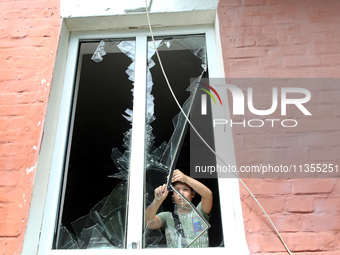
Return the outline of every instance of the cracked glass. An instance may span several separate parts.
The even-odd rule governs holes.
[[[200,35],[178,36],[162,38],[156,38],[155,45],[151,39],[148,43],[148,80],[147,89],[148,113],[146,127],[147,133],[145,153],[146,157],[145,214],[144,248],[152,248],[161,247],[168,248],[209,247],[208,233],[210,216],[205,214],[199,202],[196,206],[173,186],[170,180],[174,170],[178,168],[187,175],[189,170],[187,154],[189,150],[188,121],[185,115],[189,118],[196,96],[196,92],[199,82],[207,69],[206,62],[205,37]],[[173,76],[178,76],[171,81],[174,91],[178,96],[183,112],[179,109],[171,95],[163,96],[168,89],[164,79],[159,79],[159,64],[155,54],[155,46],[157,47],[165,70]],[[156,188],[164,184],[170,193],[159,207],[156,215],[152,208],[157,202]],[[158,130],[153,128],[153,122],[155,127],[161,129],[162,137],[165,141],[159,140],[160,146],[156,146],[158,135],[153,134]],[[198,77],[190,85],[190,77]],[[156,123],[158,119],[162,124],[162,128]],[[157,158],[153,153],[157,151]],[[167,129],[163,126],[172,127]],[[158,97],[162,98],[157,101]]]
[[[77,93],[74,101],[75,107],[73,117],[73,125],[70,131],[72,135],[69,143],[68,156],[68,163],[66,167],[64,185],[57,233],[55,239],[55,249],[121,249],[126,247],[126,233],[128,197],[128,173],[130,158],[130,145],[132,125],[132,101],[133,95],[135,50],[136,44],[134,39],[116,40],[107,39],[97,43],[82,43],[81,48],[82,56],[79,84],[76,88]],[[112,148],[113,144],[121,146]]]
[[[133,39],[104,39],[97,43],[83,43],[81,49],[83,53],[82,74],[79,79],[78,93],[74,102],[74,124],[70,131],[70,141],[60,212],[54,245],[54,249],[119,249],[126,248],[128,197],[128,184],[132,134],[133,100],[136,44]],[[162,220],[162,226],[158,228],[150,227],[152,222],[144,221],[142,247],[147,248],[163,247],[168,248],[207,247],[209,243],[208,232],[210,215],[204,214],[199,201],[199,194],[190,202],[172,184],[169,179],[175,169],[179,169],[189,176],[190,138],[187,120],[176,104],[166,85],[156,54],[156,47],[161,55],[164,68],[171,77],[171,84],[185,115],[189,116],[196,99],[196,92],[199,81],[206,75],[207,69],[205,35],[190,35],[188,36],[169,36],[155,39],[155,43],[148,39],[146,94],[146,117],[144,202],[145,211],[154,200],[154,190],[160,185],[166,184],[170,192],[168,198],[160,207],[157,213]],[[190,84],[190,77],[198,78]],[[101,174],[101,179],[95,180]],[[82,180],[87,176],[87,182]]]

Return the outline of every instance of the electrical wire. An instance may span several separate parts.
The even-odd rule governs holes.
[[[225,165],[227,165],[217,154],[209,145],[199,133],[195,128],[182,108],[175,95],[173,91],[169,81],[162,64],[155,42],[154,38],[151,24],[150,19],[149,12],[147,4],[147,0],[145,0],[145,5],[147,18],[151,37],[154,45],[155,50],[160,66],[168,87],[172,95],[172,96],[182,113],[185,117],[191,127],[198,136],[211,152]],[[264,209],[257,199],[247,186],[242,180],[241,178],[234,173],[234,174],[256,202],[263,212],[271,224],[282,243],[289,254],[292,255],[288,247],[284,241],[282,237],[272,221],[269,216]]]

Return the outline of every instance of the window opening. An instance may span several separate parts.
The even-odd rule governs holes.
[[[81,51],[85,53],[80,64],[79,84],[75,97],[74,123],[70,131],[68,158],[65,168],[65,187],[62,195],[57,232],[53,248],[61,249],[126,248],[126,237],[128,185],[133,109],[132,102],[135,62],[135,41],[105,39],[98,43],[81,43]],[[154,188],[160,183],[166,183],[166,178],[173,169],[178,168],[190,176],[190,134],[185,118],[181,115],[166,85],[160,70],[153,43],[149,41],[146,85],[147,93],[145,157],[145,176],[146,180],[144,190],[145,208],[152,202]],[[206,62],[205,39],[204,35],[193,35],[191,36],[174,36],[156,39],[156,45],[165,61],[165,67],[170,73],[175,92],[188,115],[194,103],[197,83],[206,73],[207,67]],[[209,225],[195,209],[186,216],[194,227],[194,232],[185,234],[185,238],[175,229],[177,225],[170,226],[167,232],[145,228],[143,244],[143,248],[160,247],[201,247],[207,238]],[[222,233],[217,179],[202,180],[214,192],[214,216],[212,230],[209,234],[210,246],[219,246],[223,238]],[[160,211],[170,211],[174,206],[171,199],[163,203]],[[169,234],[177,236],[176,240],[166,245],[166,238]],[[198,77],[188,88],[190,77]],[[193,202],[197,205],[199,198],[197,194]],[[199,236],[202,232],[206,236]],[[195,237],[199,239],[197,243]]]
[[[101,42],[99,47],[100,51],[96,50],[95,55],[96,59],[91,60],[94,50],[98,43],[81,43],[80,51],[84,53],[81,63],[81,70],[79,76],[78,92],[75,93],[75,111],[73,125],[70,131],[71,137],[69,142],[68,159],[65,168],[65,179],[66,183],[60,210],[59,223],[55,243],[55,249],[78,249],[103,248],[107,247],[114,248],[124,248],[126,235],[127,176],[122,171],[124,167],[128,170],[129,158],[129,136],[132,125],[121,116],[125,110],[128,121],[132,106],[132,95],[131,91],[134,74],[134,60],[135,40],[111,40],[105,45]],[[125,154],[115,161],[109,158],[113,147],[117,148],[112,153],[125,149]],[[107,177],[116,172],[121,169],[121,179]],[[104,62],[99,63],[98,59],[103,56],[104,47],[108,49]]]
[[[187,132],[188,123],[182,112],[178,113],[179,109],[167,87],[159,66],[158,60],[155,56],[153,62],[156,63],[151,70],[155,85],[153,90],[153,94],[155,98],[155,114],[154,123],[150,123],[154,128],[154,132],[160,132],[154,137],[164,139],[170,139],[160,160],[166,167],[168,171],[161,173],[156,173],[152,167],[146,169],[146,181],[145,196],[146,208],[148,208],[154,199],[154,189],[167,182],[167,175],[171,175],[174,169],[178,168],[183,171],[186,175],[190,175],[190,132]],[[191,36],[181,36],[165,38],[158,46],[164,68],[171,78],[171,82],[175,93],[182,105],[186,115],[190,115],[195,100],[198,83],[206,71],[205,37],[202,35],[195,35]],[[186,233],[176,230],[176,219],[172,219],[177,215],[177,206],[171,198],[167,198],[160,207],[157,215],[162,216],[163,223],[161,229],[150,227],[145,228],[144,239],[144,247],[148,248],[159,247],[184,248],[185,247],[203,247],[207,245],[208,235],[206,231],[210,226],[207,220],[209,216],[197,210],[193,204],[187,201],[186,212],[190,211],[187,215],[179,214],[181,223],[186,226]],[[220,228],[211,239],[210,246],[217,246],[221,244],[222,240],[222,232]],[[218,205],[218,188],[216,191],[217,184],[216,180],[211,182],[216,196],[216,205]],[[215,214],[219,219],[219,224],[221,226],[219,206],[215,206]],[[183,93],[190,82],[190,77],[199,77],[186,89],[187,93]],[[157,121],[164,124],[157,131]],[[180,193],[171,185],[175,196]],[[149,50],[153,50],[153,44],[150,40],[149,45]],[[154,225],[155,223],[151,221],[145,225]],[[196,206],[199,201],[198,195],[196,199]],[[171,123],[173,117],[173,126],[166,123]],[[195,231],[187,231],[192,227]],[[145,211],[146,217],[149,211]],[[172,210],[175,214],[171,214]]]

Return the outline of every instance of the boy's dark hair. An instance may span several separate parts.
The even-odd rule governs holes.
[[[191,186],[184,182],[178,181],[175,182],[174,183],[173,181],[172,186],[176,187],[174,186],[178,183],[184,184],[190,188],[192,192],[193,190],[195,193],[195,191]]]

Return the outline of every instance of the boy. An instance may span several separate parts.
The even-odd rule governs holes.
[[[159,208],[167,196],[169,192],[166,188],[166,184],[165,184],[155,189],[155,198],[148,208],[146,209],[145,216],[146,227],[150,229],[156,229],[163,228],[165,229],[167,244],[169,248],[184,248],[194,240],[194,242],[188,247],[208,247],[209,243],[207,230],[201,237],[195,240],[195,235],[198,236],[203,229],[204,223],[193,209],[189,206],[188,202],[174,191],[173,198],[175,204],[174,213],[168,212],[162,212],[156,215]],[[213,195],[209,188],[198,181],[184,174],[179,170],[175,170],[172,179],[173,186],[187,199],[191,202],[195,195],[195,191],[201,195],[201,202],[198,204],[197,209],[204,218],[208,221],[210,217],[209,215],[211,211],[213,203]]]

